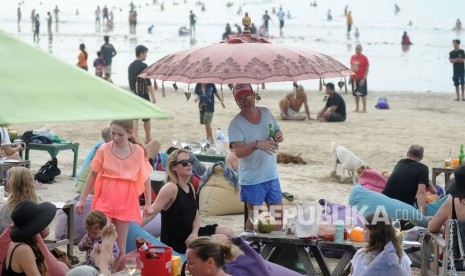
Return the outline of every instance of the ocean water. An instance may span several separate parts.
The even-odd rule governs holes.
[[[270,41],[320,51],[337,59],[348,66],[356,44],[361,43],[370,63],[368,82],[369,90],[381,91],[434,92],[454,93],[452,82],[452,66],[447,59],[452,47],[452,39],[465,39],[465,31],[457,32],[452,30],[458,17],[465,23],[465,0],[370,0],[319,0],[317,8],[311,6],[309,1],[294,0],[280,1],[273,0],[233,1],[232,7],[228,8],[225,0],[204,0],[206,10],[202,11],[194,0],[159,1],[164,3],[164,12],[159,5],[147,0],[134,0],[138,15],[137,33],[129,35],[128,16],[130,1],[116,0],[97,1],[87,0],[28,0],[20,1],[0,0],[0,28],[62,59],[69,64],[76,64],[79,44],[84,42],[89,53],[89,71],[93,73],[92,62],[103,41],[103,35],[108,34],[118,53],[113,60],[113,81],[119,85],[127,86],[127,66],[135,59],[134,50],[137,45],[144,43],[150,50],[146,61],[149,65],[167,54],[194,46],[208,45],[220,41],[226,23],[239,24],[245,10],[258,27],[261,23],[261,17],[267,9],[273,21],[270,25]],[[96,29],[94,23],[94,12],[98,4],[102,9],[105,4],[114,14],[114,30]],[[189,25],[189,10],[193,10],[197,17],[197,33],[195,39],[177,36],[179,27]],[[53,10],[56,4],[60,8],[58,32],[54,21],[53,30],[54,36],[51,42],[47,38],[46,13]],[[41,38],[39,43],[33,43],[30,13],[35,8],[41,19]],[[273,6],[277,11],[281,4],[285,13],[290,12],[292,19],[286,19],[283,38],[279,36],[279,20],[272,12]],[[344,11],[346,4],[352,12],[354,23],[351,35],[347,35]],[[400,44],[403,31],[407,31],[413,44],[408,50],[403,50]],[[267,84],[268,89],[292,89],[291,82]],[[302,82],[307,89],[318,89],[318,81],[312,80]],[[22,11],[22,19],[18,29],[16,13],[19,5]],[[330,8],[334,20],[329,22],[325,19]],[[359,29],[360,35],[357,40],[354,35],[355,28]],[[401,12],[395,13],[394,6],[397,2]],[[154,25],[152,34],[148,34],[147,27]],[[179,84],[181,88],[187,89],[187,85]],[[340,79],[329,79],[336,82]],[[242,12],[238,14],[239,6]]]

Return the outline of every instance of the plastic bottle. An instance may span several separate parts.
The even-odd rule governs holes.
[[[335,224],[335,242],[338,243],[343,243],[344,241],[344,232],[345,228],[344,221],[342,220],[337,220]]]
[[[460,167],[462,165],[464,165],[464,159],[465,157],[463,144],[461,144],[460,149],[459,159],[459,163]]]
[[[295,235],[298,237],[305,237],[307,233],[306,234],[304,222],[308,220],[310,216],[311,215],[307,212],[305,212],[305,208],[304,207],[303,202],[299,202],[297,208],[297,216],[295,222]]]
[[[216,142],[215,149],[215,154],[217,155],[221,155],[223,146],[223,133],[221,129],[222,128],[218,128],[215,135],[215,144]]]

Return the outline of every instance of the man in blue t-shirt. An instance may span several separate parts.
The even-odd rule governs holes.
[[[219,95],[217,91],[216,86],[212,83],[197,83],[195,89],[195,93],[197,97],[194,102],[199,102],[200,123],[205,125],[205,128],[207,137],[210,141],[214,141],[211,126],[214,110],[214,99],[216,95],[221,104],[224,109],[225,107],[223,100]]]
[[[247,215],[253,219],[264,202],[268,205],[271,215],[276,219],[278,231],[282,225],[282,196],[277,167],[275,150],[277,150],[277,143],[283,142],[283,134],[269,109],[255,106],[255,95],[250,84],[236,84],[233,88],[234,99],[239,107],[240,111],[231,122],[228,130],[229,140],[232,144],[234,151],[239,159],[238,166],[241,201],[246,203],[248,211]],[[246,221],[246,230],[253,230],[253,225],[251,219]],[[270,125],[275,131],[274,142],[269,136]]]
[[[319,121],[326,122],[342,122],[346,120],[346,110],[345,103],[343,99],[339,94],[335,92],[335,88],[333,83],[326,83],[326,93],[328,97],[324,108],[318,113],[317,118]]]

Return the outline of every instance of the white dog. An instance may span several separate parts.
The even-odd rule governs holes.
[[[348,171],[349,176],[352,176],[353,183],[356,184],[356,173],[358,169],[362,166],[366,166],[366,163],[363,161],[350,150],[343,146],[337,146],[334,141],[331,144],[331,151],[332,161],[334,168],[332,174],[335,174],[337,177],[337,164],[340,163],[342,168],[342,174],[341,181],[343,181],[345,177],[345,171]]]

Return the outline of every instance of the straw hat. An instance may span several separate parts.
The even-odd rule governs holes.
[[[19,242],[27,240],[37,234],[41,231],[48,226],[53,219],[56,213],[56,206],[49,202],[45,202],[37,204],[29,200],[24,200],[16,206],[11,215],[11,218],[14,223],[13,227],[10,234],[11,240],[15,242]]]

